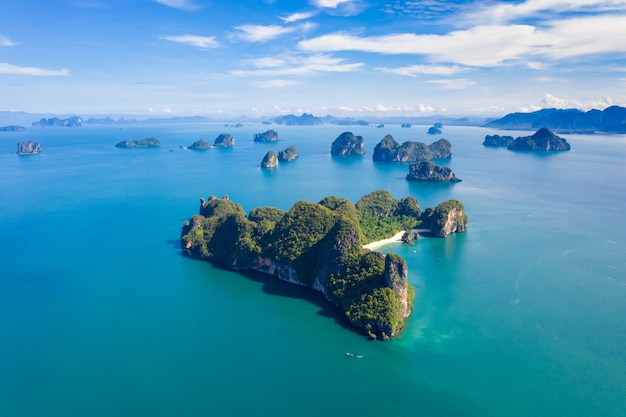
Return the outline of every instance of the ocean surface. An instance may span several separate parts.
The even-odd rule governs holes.
[[[271,127],[248,124],[240,129],[219,124],[140,124],[73,128],[29,128],[23,132],[0,132],[0,417],[220,416],[559,417],[626,416],[626,135],[563,135],[573,147],[568,153],[537,154],[482,147],[485,134],[503,133],[485,128],[444,126],[443,135],[425,135],[428,126],[399,127],[339,126],[292,127],[274,126],[282,140],[277,144],[253,143],[252,136]],[[388,190],[396,198],[415,196],[424,208],[455,198],[465,204],[470,221],[467,232],[444,239],[422,238],[413,246],[389,244],[380,251],[398,253],[408,261],[409,279],[417,289],[414,309],[401,336],[388,342],[370,341],[351,329],[322,297],[305,289],[254,274],[238,274],[183,256],[178,243],[182,223],[198,211],[200,197],[227,195],[248,210],[262,205],[289,209],[297,200],[318,201],[329,194],[354,200],[376,189]],[[407,182],[408,164],[372,162],[373,147],[388,133],[399,142],[409,140],[430,143],[442,137],[452,142],[452,159],[438,162],[451,168],[463,182],[450,185]],[[337,158],[330,155],[331,142],[345,130],[364,136],[367,153],[364,157]],[[270,171],[259,168],[266,151],[277,151],[294,144],[301,158]],[[235,148],[195,151],[179,149],[201,138],[211,143],[222,132],[236,136]],[[165,145],[158,149],[118,149],[117,141],[154,136]],[[35,156],[17,156],[19,140],[38,140],[44,152]],[[514,131],[513,136],[533,134]]]

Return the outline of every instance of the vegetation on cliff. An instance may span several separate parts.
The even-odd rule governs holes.
[[[407,174],[406,179],[410,181],[442,182],[460,182],[460,181],[449,167],[441,167],[430,161],[422,161],[410,166],[409,174]]]
[[[382,162],[408,162],[425,161],[433,159],[442,159],[451,157],[451,145],[449,141],[445,139],[440,139],[430,145],[420,142],[415,142],[407,141],[400,144],[390,135],[386,135],[375,147],[372,160]]]
[[[362,155],[365,153],[364,144],[364,140],[362,136],[357,136],[350,132],[345,132],[338,136],[334,141],[331,146],[331,155],[339,156],[343,156]]]

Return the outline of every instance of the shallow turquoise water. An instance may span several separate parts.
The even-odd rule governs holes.
[[[625,136],[564,135],[573,147],[569,153],[538,155],[481,147],[483,137],[495,132],[479,128],[444,127],[444,136],[452,142],[454,158],[444,163],[465,181],[450,186],[405,182],[408,165],[372,163],[372,147],[388,132],[398,140],[435,141],[424,133],[428,127],[274,127],[283,139],[278,145],[252,143],[252,134],[269,128],[258,125],[235,129],[217,125],[187,125],[133,125],[131,129],[110,126],[32,129],[19,133],[0,132],[0,410],[1,416],[173,416],[239,415],[486,416],[623,416],[626,409],[626,231],[626,169],[626,140]],[[383,251],[395,251],[408,260],[411,281],[417,288],[416,308],[399,338],[385,343],[368,341],[350,329],[320,297],[305,290],[254,275],[244,276],[181,256],[178,244],[181,222],[197,212],[200,197],[228,195],[247,209],[267,204],[287,209],[300,198],[315,202],[330,194],[355,200],[374,189],[388,189],[397,199],[412,194],[425,208],[451,198],[461,199],[469,212],[470,226],[467,233],[446,239],[421,239],[415,246],[389,245]],[[364,136],[368,153],[364,158],[332,158],[329,144],[345,129]],[[258,165],[266,151],[296,145],[302,157],[269,172]],[[201,137],[210,142],[221,132],[236,136],[236,148],[198,152],[179,150]],[[165,143],[163,149],[116,149],[115,142],[151,135]],[[16,142],[25,139],[41,141],[44,152],[36,156],[16,156]],[[345,356],[345,351],[363,355],[362,360]]]

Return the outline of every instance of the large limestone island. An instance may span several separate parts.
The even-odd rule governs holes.
[[[458,178],[449,167],[441,167],[430,161],[422,161],[410,166],[409,174],[406,176],[406,180],[413,181],[436,182],[459,182],[462,180]]]
[[[189,254],[237,270],[252,270],[271,275],[281,280],[311,288],[324,294],[325,298],[340,309],[351,323],[371,337],[386,339],[399,334],[413,307],[414,289],[407,280],[408,272],[405,260],[393,253],[387,255],[364,248],[365,244],[387,238],[400,232],[426,228],[435,236],[445,237],[450,233],[465,231],[467,216],[461,202],[452,200],[422,211],[417,200],[412,197],[396,200],[387,191],[379,190],[362,197],[355,205],[347,199],[329,196],[317,203],[298,201],[288,212],[270,206],[252,209],[247,215],[242,207],[227,198],[210,197],[207,201],[201,199],[199,213],[183,224],[181,234],[181,248]]]
[[[266,153],[261,163],[261,167],[264,168],[273,168],[278,166],[279,161],[277,156],[275,152],[271,150]]]
[[[364,140],[362,136],[357,136],[350,132],[345,132],[338,136],[334,141],[331,146],[331,155],[338,156],[346,156],[361,155],[365,154],[364,144]]]
[[[288,146],[287,148],[278,152],[278,160],[281,162],[290,162],[298,158],[299,154],[296,147],[292,146]]]
[[[40,143],[31,141],[20,141],[17,146],[18,147],[17,154],[22,155],[33,155],[38,154],[41,150],[41,148]]]
[[[148,148],[161,147],[162,145],[160,141],[151,137],[147,137],[142,139],[136,140],[125,140],[118,143],[115,146],[119,148]]]
[[[510,150],[531,151],[565,151],[570,150],[570,146],[565,139],[558,136],[546,128],[541,128],[532,135],[523,137],[518,137],[514,139],[512,136],[486,135],[483,146],[492,147],[506,147]]]
[[[219,134],[214,141],[213,147],[234,147],[235,143],[235,139],[232,135],[228,134]]]
[[[275,130],[271,129],[261,133],[255,133],[253,137],[254,142],[267,142],[271,143],[280,141],[278,134]]]
[[[451,145],[449,141],[445,139],[441,139],[429,145],[419,142],[415,142],[407,141],[400,145],[391,135],[386,135],[375,147],[372,160],[382,162],[410,162],[425,161],[433,159],[444,159],[451,158]]]

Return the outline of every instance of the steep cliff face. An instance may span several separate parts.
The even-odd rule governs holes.
[[[452,208],[446,213],[442,215],[441,219],[431,226],[431,231],[434,235],[445,238],[452,233],[465,232],[467,217],[464,210],[460,208]]]
[[[261,163],[261,167],[264,168],[272,168],[277,167],[279,162],[277,156],[275,152],[270,150],[266,154],[263,159]]]
[[[213,146],[218,147],[234,147],[235,143],[235,139],[232,135],[228,134],[220,134],[214,141],[214,142]]]
[[[411,309],[408,293],[409,284],[408,283],[408,268],[405,260],[393,253],[388,253],[385,259],[385,267],[384,276],[386,286],[390,288],[399,295],[400,302],[402,307],[402,318],[405,319],[410,315]]]

